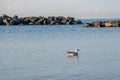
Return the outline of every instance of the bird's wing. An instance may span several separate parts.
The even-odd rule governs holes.
[[[73,52],[69,51],[66,53],[75,53],[77,52]]]

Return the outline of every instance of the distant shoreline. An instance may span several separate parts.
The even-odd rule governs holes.
[[[35,17],[37,16],[27,17],[20,17],[20,18],[16,15],[15,15],[12,17],[9,16],[5,14],[4,13],[1,17],[0,15],[0,26],[3,25],[8,25],[6,26],[15,25],[71,25],[82,24],[84,28],[85,27],[120,27],[120,20],[119,18],[113,19],[87,19],[91,21],[92,22],[86,22],[80,20],[82,19],[76,19],[73,17],[67,17],[61,16],[55,17],[57,16],[51,16],[47,17],[41,16]]]

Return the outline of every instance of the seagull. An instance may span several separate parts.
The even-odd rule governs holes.
[[[70,51],[66,52],[68,53],[68,57],[70,57],[77,56],[78,58],[78,51],[81,51],[79,49],[75,49],[75,52]]]

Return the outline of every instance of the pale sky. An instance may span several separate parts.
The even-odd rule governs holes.
[[[19,16],[23,16],[21,17],[28,16],[70,16],[82,18],[120,18],[120,0],[0,0],[0,15],[5,14],[12,16],[16,14]]]

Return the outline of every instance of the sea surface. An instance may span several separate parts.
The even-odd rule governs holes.
[[[81,26],[83,25],[44,25],[34,26],[31,25],[27,26],[0,26],[0,80],[120,80],[120,28],[115,27],[113,28],[86,28]],[[78,58],[74,57],[68,57],[68,55],[67,51],[73,51],[76,49],[80,49]]]

